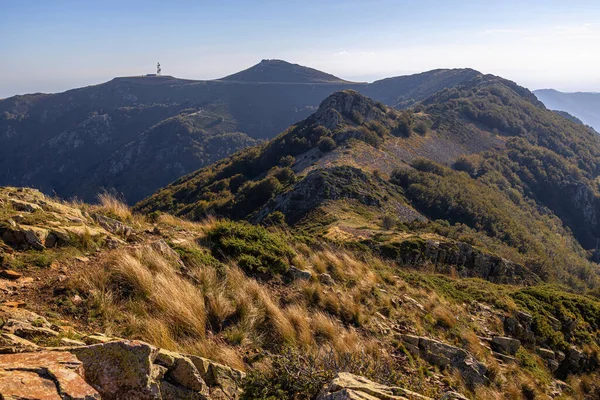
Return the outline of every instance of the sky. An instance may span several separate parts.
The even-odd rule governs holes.
[[[32,92],[57,92],[107,81],[114,77],[153,73],[157,62],[161,62],[163,74],[192,79],[216,79],[249,67],[264,59],[277,58],[322,70],[350,80],[365,81],[441,68],[471,68],[505,77],[531,89],[552,88],[563,91],[600,91],[600,1],[508,0],[345,0],[171,0],[156,1],[120,0],[0,0],[0,98]]]

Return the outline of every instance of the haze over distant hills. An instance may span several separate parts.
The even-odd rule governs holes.
[[[222,79],[210,81],[196,81],[164,76],[119,77],[105,83],[54,94],[32,94],[13,97],[0,101],[0,185],[30,186],[68,198],[76,196],[90,202],[102,188],[114,189],[132,204],[174,180],[258,141],[271,138],[292,124],[305,118],[315,111],[321,101],[334,92],[345,89],[353,89],[385,104],[399,108],[408,107],[442,89],[451,87],[481,74],[471,69],[436,70],[419,74],[386,79],[368,84],[348,82],[326,73],[280,60],[264,60],[255,66]]]
[[[550,109],[565,111],[580,119],[584,123],[593,127],[596,131],[600,131],[600,93],[584,92],[568,93],[562,92],[552,89],[544,89],[534,91],[535,95]]]

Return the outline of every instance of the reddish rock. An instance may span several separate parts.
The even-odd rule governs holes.
[[[0,355],[0,398],[33,399],[39,399],[50,400],[66,398],[80,400],[100,399],[98,392],[85,382],[82,376],[83,372],[82,364],[73,354],[66,352],[36,352],[34,353],[25,353]]]
[[[16,280],[20,278],[22,275],[22,274],[13,270],[7,270],[9,269],[1,271],[0,272],[0,276],[4,278],[12,280]]]
[[[27,399],[62,400],[57,391],[56,385],[51,379],[42,377],[38,373],[29,371],[10,371],[0,370],[0,397],[10,399]]]
[[[152,379],[152,366],[157,354],[156,348],[140,341],[123,340],[70,349],[83,364],[86,379],[101,395],[103,399],[156,399],[159,395],[159,388]]]
[[[3,302],[2,305],[3,307],[14,308],[21,308],[25,306],[26,304],[25,302],[21,301],[5,301],[7,302]]]

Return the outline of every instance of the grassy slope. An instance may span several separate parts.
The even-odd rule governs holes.
[[[37,278],[10,300],[24,299],[30,306],[60,324],[75,323],[81,331],[100,330],[118,336],[143,339],[164,347],[206,356],[249,372],[245,398],[291,397],[311,398],[340,368],[435,397],[450,388],[478,398],[489,398],[508,393],[515,399],[535,392],[539,397],[550,391],[554,378],[533,349],[521,349],[516,364],[501,364],[479,338],[503,331],[502,319],[519,311],[531,312],[535,322],[533,329],[540,345],[563,351],[575,344],[593,357],[599,346],[600,304],[597,299],[568,292],[556,286],[524,287],[492,284],[478,279],[463,279],[403,269],[368,252],[348,250],[331,243],[305,244],[295,230],[268,229],[244,223],[210,219],[197,222],[184,221],[166,214],[150,216],[136,215],[115,199],[104,196],[100,205],[56,203],[89,213],[109,216],[130,225],[134,232],[121,238],[128,242],[109,250],[101,241],[37,252],[41,255],[62,254],[50,262],[35,266],[24,261],[34,253],[3,246],[4,264],[17,268],[27,277]],[[434,337],[467,349],[490,368],[490,384],[468,389],[459,375],[449,370],[439,371],[420,359],[411,357],[396,338],[400,332]],[[564,398],[593,396],[593,375],[581,374],[568,378],[572,387],[564,392]],[[30,224],[48,224],[49,209],[57,210],[52,201],[45,200],[45,208],[28,216]],[[309,281],[291,281],[286,271],[292,265],[313,273]],[[0,216],[4,222],[15,213],[5,200],[16,195],[2,191],[3,206]],[[154,244],[162,238],[176,253],[162,250]],[[334,283],[323,284],[317,274],[328,273]],[[57,291],[56,280],[60,273],[69,277]],[[84,263],[72,257],[82,254],[90,259]],[[76,306],[72,303],[77,295],[83,301]]]

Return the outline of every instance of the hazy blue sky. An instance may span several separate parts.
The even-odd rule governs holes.
[[[177,1],[0,0],[0,98],[28,92],[53,92],[106,81],[115,76],[134,75],[154,72],[156,61],[162,62],[164,74],[197,79],[217,78],[251,66],[264,58],[279,58],[317,68],[348,79],[368,80],[444,67],[470,67],[509,78],[532,89],[551,87],[561,90],[600,91],[600,1],[507,0],[501,1],[403,0],[263,0]]]

